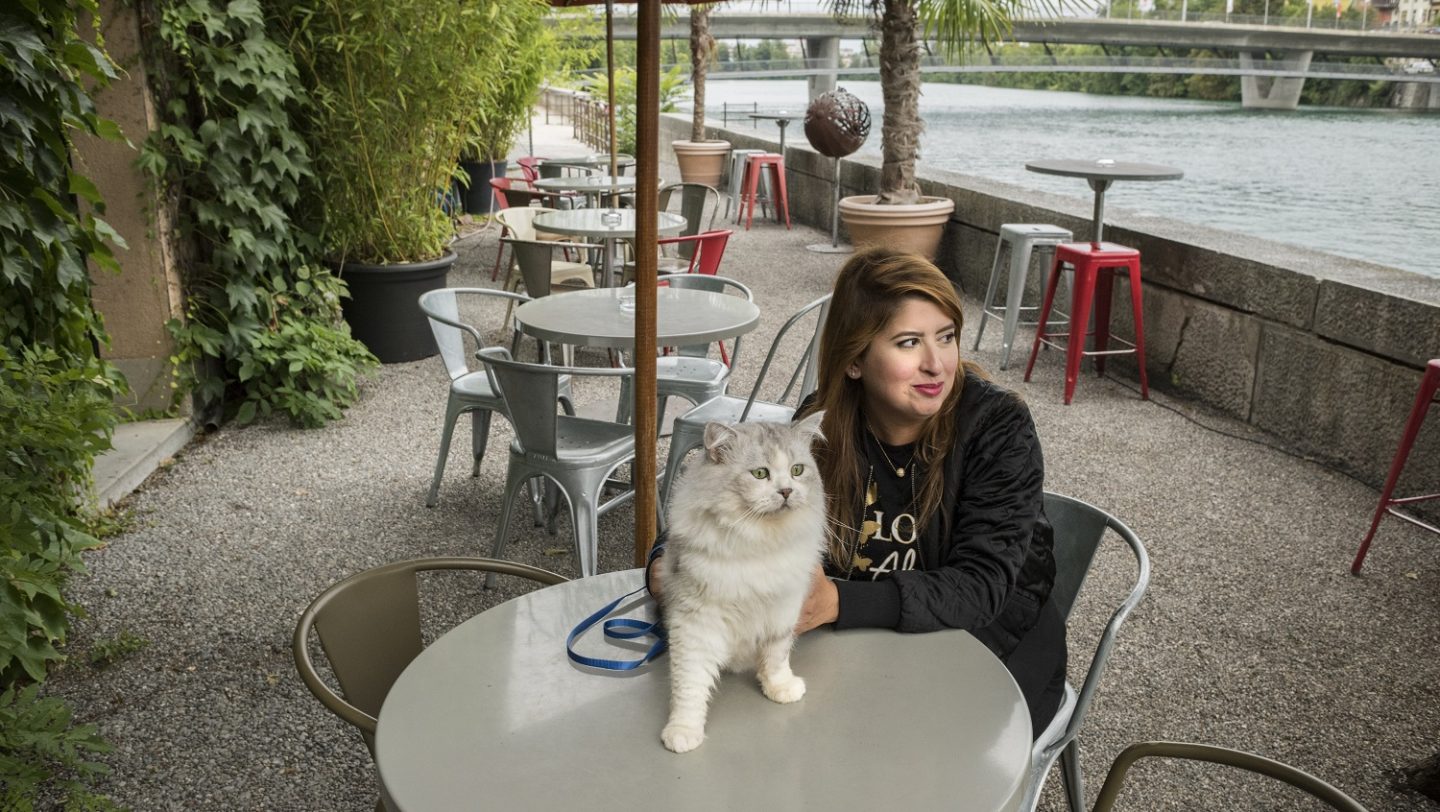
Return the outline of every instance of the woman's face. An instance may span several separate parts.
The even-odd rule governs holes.
[[[919,298],[907,298],[895,315],[870,344],[860,358],[847,369],[847,375],[862,382],[865,413],[872,428],[885,441],[892,444],[906,444],[917,440],[925,420],[938,412],[952,390],[959,361],[956,326],[953,320],[933,302]]]

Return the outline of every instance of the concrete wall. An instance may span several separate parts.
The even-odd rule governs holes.
[[[168,249],[168,222],[158,198],[135,163],[138,153],[132,145],[79,136],[73,152],[77,165],[95,183],[107,204],[103,217],[127,242],[128,248],[114,251],[122,270],[119,275],[92,269],[92,300],[104,319],[112,344],[101,353],[125,374],[132,388],[132,396],[123,405],[139,410],[166,410],[170,405],[172,344],[164,323],[181,314],[181,283]],[[142,55],[138,19],[131,4],[114,0],[101,0],[100,9],[106,49],[125,72],[94,97],[97,113],[115,121],[134,145],[142,142],[156,122]]]
[[[1114,210],[1107,212],[1107,239],[1142,250],[1148,374],[1151,386],[1199,403],[1278,437],[1287,446],[1377,485],[1383,482],[1427,359],[1440,356],[1440,279],[1157,217],[1142,217]],[[1088,233],[1092,203],[1088,189],[1077,179],[1075,198],[1044,194],[1001,183],[928,168],[920,164],[924,193],[954,198],[956,206],[937,261],[970,299],[983,295],[1001,223],[1054,223],[1082,235]],[[826,231],[830,226],[832,165],[808,147],[798,125],[786,143],[791,218]],[[1440,484],[1440,412],[1437,408],[1411,456],[1400,490],[1434,492]],[[841,195],[873,193],[878,180],[878,159],[844,160]],[[778,148],[774,128],[711,128],[711,137],[726,138],[735,148]],[[688,137],[689,118],[662,115],[661,144]],[[1117,320],[1129,322],[1128,290],[1122,282],[1115,289]],[[661,147],[661,177],[679,177],[671,151]],[[1134,377],[1134,362],[1123,355],[1111,363],[1115,375]],[[1364,239],[1364,223],[1355,224],[1356,239]],[[1129,336],[1131,326],[1121,323],[1116,332]]]

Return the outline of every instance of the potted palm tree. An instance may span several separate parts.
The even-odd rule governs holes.
[[[475,104],[508,68],[505,38],[523,29],[516,20],[532,19],[539,28],[547,6],[539,0],[294,0],[280,14],[308,96],[301,121],[314,161],[315,186],[309,207],[318,221],[322,251],[348,284],[351,295],[342,308],[353,333],[384,363],[416,360],[437,352],[427,322],[417,303],[420,293],[444,286],[456,256],[449,248],[455,227],[442,205],[456,173],[456,158],[476,142]]]
[[[690,139],[672,142],[683,181],[718,187],[722,176],[731,145],[728,141],[717,139],[705,139],[705,82],[709,64],[713,56],[715,41],[710,32],[709,19],[712,5],[694,5],[690,11],[690,53],[692,74],[693,107]]]
[[[1024,9],[1020,0],[830,0],[835,16],[850,16],[864,11],[877,21],[880,32],[880,80],[884,109],[881,134],[882,163],[877,194],[845,197],[840,202],[840,213],[856,246],[881,244],[933,258],[954,205],[951,199],[923,196],[915,178],[919,138],[924,126],[919,113],[921,78],[921,35],[939,42],[949,54],[959,54],[975,43],[997,42],[1009,30],[1011,15]]]

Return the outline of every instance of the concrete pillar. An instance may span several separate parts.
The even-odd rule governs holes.
[[[812,64],[808,66],[835,69],[839,68],[839,49],[840,41],[838,37],[808,37],[806,41],[807,52]],[[837,85],[837,77],[832,73],[822,75],[811,75],[808,80],[809,99],[812,101],[820,95],[835,89]]]
[[[1245,75],[1241,77],[1242,91],[1242,107],[1252,109],[1270,109],[1293,110],[1297,108],[1305,79],[1299,78]],[[1293,51],[1281,54],[1279,64],[1288,69],[1303,71],[1308,70],[1313,51]],[[1266,62],[1264,53],[1240,52],[1241,68],[1249,70],[1264,64],[1273,67],[1278,66],[1276,61]]]
[[[136,164],[137,150],[130,145],[81,136],[76,138],[72,155],[78,168],[95,183],[107,205],[103,218],[126,240],[128,248],[114,251],[121,270],[118,275],[91,267],[93,305],[101,314],[112,343],[101,354],[125,373],[133,393],[124,405],[139,411],[147,409],[167,410],[172,402],[170,357],[174,349],[164,323],[183,314],[181,281],[170,252],[171,225],[170,212]],[[138,17],[131,3],[124,0],[101,0],[99,7],[106,50],[125,71],[106,88],[93,95],[97,113],[116,122],[131,142],[139,145],[158,123],[154,100],[150,95]]]

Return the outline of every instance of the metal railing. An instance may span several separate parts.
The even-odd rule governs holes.
[[[543,107],[546,123],[569,121],[572,125],[572,137],[598,151],[608,151],[608,119],[606,102],[593,98],[588,92],[547,86],[542,89],[541,103]]]

